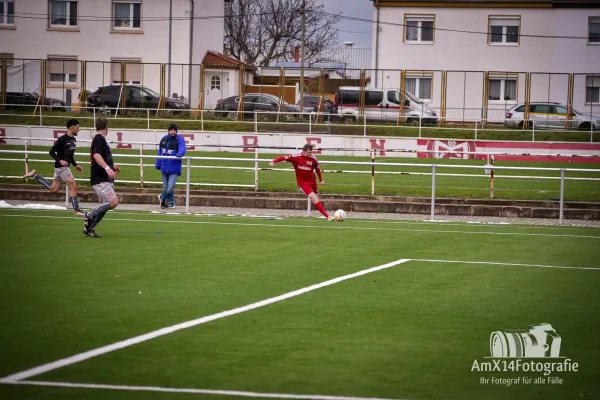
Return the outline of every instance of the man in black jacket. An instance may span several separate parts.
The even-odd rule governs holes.
[[[61,188],[63,182],[70,190],[71,202],[75,214],[80,216],[84,215],[80,208],[77,197],[77,186],[69,166],[73,165],[80,174],[84,170],[78,165],[74,159],[74,155],[76,148],[76,137],[80,129],[78,120],[73,119],[67,120],[67,133],[56,140],[49,153],[55,161],[54,168],[54,175],[52,183],[37,173],[35,169],[31,170],[28,174],[24,175],[23,178],[32,178],[36,180],[52,192],[58,192]]]
[[[98,117],[95,122],[96,128],[96,134],[92,141],[90,153],[91,159],[91,168],[90,181],[94,190],[98,195],[101,203],[98,207],[92,209],[84,215],[84,228],[83,233],[88,236],[96,238],[101,237],[95,233],[95,228],[100,222],[108,211],[117,207],[119,203],[118,197],[115,191],[114,182],[116,175],[120,172],[120,168],[114,164],[112,153],[110,148],[105,138],[108,132],[108,120],[104,117]]]

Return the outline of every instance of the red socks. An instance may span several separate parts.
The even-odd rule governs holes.
[[[329,218],[329,216],[325,210],[321,202],[319,202],[315,204],[315,206],[319,212],[327,218]]]

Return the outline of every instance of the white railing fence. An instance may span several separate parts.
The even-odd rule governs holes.
[[[518,127],[521,121],[504,117],[485,120],[478,118],[463,118],[443,117],[428,115],[415,115],[383,114],[379,117],[367,113],[348,115],[310,112],[232,111],[207,110],[171,109],[122,108],[118,110],[138,114],[131,116],[119,116],[117,110],[112,114],[106,114],[104,109],[88,107],[91,112],[82,112],[75,117],[81,120],[95,120],[97,116],[103,115],[110,119],[124,119],[128,121],[145,121],[145,129],[151,129],[151,123],[159,121],[196,123],[199,131],[205,131],[205,124],[218,123],[227,125],[240,124],[252,125],[255,133],[266,131],[260,129],[275,124],[278,130],[295,128],[296,130],[309,133],[328,134],[332,128],[338,126],[353,127],[362,132],[363,136],[367,136],[370,128],[384,128],[406,132],[407,128],[422,138],[424,129],[442,132],[471,131],[475,140],[483,133],[527,132],[531,134],[531,141],[536,141],[536,131],[584,132],[589,133],[589,142],[594,142],[594,131],[600,131],[600,119],[592,117],[581,119],[571,119],[566,130],[566,120],[546,119],[530,119],[530,126]],[[39,126],[44,126],[44,118],[51,120],[61,119],[61,124],[67,117],[62,115],[46,114],[39,108]],[[0,112],[0,117],[23,117],[23,113],[13,113],[6,111]],[[172,118],[178,115],[182,116],[186,114],[195,114],[198,118]],[[8,106],[30,108],[33,106],[17,105]],[[56,108],[71,109],[67,106],[52,106]],[[156,117],[158,111],[167,116]]]
[[[323,165],[343,165],[366,166],[365,170],[336,170],[336,172],[365,174],[371,174],[371,195],[375,194],[376,175],[392,174],[431,176],[431,220],[435,220],[436,182],[436,177],[443,176],[478,178],[486,178],[490,180],[490,197],[493,198],[494,180],[498,178],[523,179],[545,179],[560,180],[559,221],[563,225],[564,211],[564,182],[568,180],[591,181],[600,181],[600,178],[596,178],[576,176],[567,177],[566,172],[573,172],[600,173],[599,169],[526,167],[504,166],[494,166],[494,154],[486,154],[487,164],[478,166],[472,165],[457,165],[385,162],[376,161],[376,152],[371,151],[371,161],[364,162],[358,161],[319,161]],[[186,175],[186,182],[178,182],[177,185],[185,185],[186,191],[186,213],[190,213],[190,188],[194,186],[233,187],[254,188],[255,192],[259,190],[259,171],[282,171],[293,172],[292,168],[284,168],[259,167],[260,163],[269,163],[273,158],[259,158],[260,147],[256,146],[252,158],[224,157],[204,157],[186,156],[181,159],[185,161]],[[195,182],[191,181],[191,168],[232,169],[254,171],[254,182],[250,184]],[[144,179],[144,167],[152,164],[152,162],[144,164],[145,159],[157,160],[157,158],[176,159],[176,157],[149,155],[143,155],[143,142],[139,154],[113,154],[114,158],[134,159],[140,161],[135,163],[117,163],[121,166],[139,167],[139,180],[116,180],[115,183],[136,183],[141,185],[148,184],[162,185],[160,181],[148,181]],[[22,154],[25,158],[0,158],[2,162],[23,162],[25,174],[29,172],[29,162],[35,162],[54,163],[53,159],[30,159],[29,155],[48,155],[48,152],[28,150],[28,143],[35,138],[25,138],[24,150],[0,150],[0,154]],[[517,175],[495,175],[496,171],[543,171],[556,173],[556,176]],[[253,165],[248,167],[238,167],[218,165],[191,165],[191,161],[241,162]],[[380,167],[413,167],[423,168],[432,172],[384,171]],[[482,174],[473,174],[439,173],[438,169],[456,169],[482,171]],[[81,159],[89,157],[88,153],[78,153],[74,155]],[[22,176],[0,176],[3,179],[22,179]],[[65,202],[68,208],[69,194],[67,189]],[[311,204],[308,199],[307,216],[309,215]],[[146,143],[155,149],[157,144]],[[81,160],[80,164],[91,164]],[[87,179],[75,179],[79,181],[87,181]]]

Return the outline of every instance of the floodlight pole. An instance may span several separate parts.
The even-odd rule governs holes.
[[[172,59],[171,61],[172,51],[172,27],[173,15],[172,13],[173,9],[172,4],[172,0],[170,0],[169,7],[169,28],[168,51],[168,71],[167,92],[167,96],[171,96],[171,65]]]
[[[306,7],[305,0],[302,0],[302,6],[301,10],[302,14],[302,18],[301,41],[301,59],[300,82],[300,113],[302,113],[304,109],[303,107],[304,89],[304,74],[305,52],[305,35],[306,13]]]

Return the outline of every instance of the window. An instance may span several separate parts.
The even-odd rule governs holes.
[[[551,106],[548,104],[532,104],[530,107],[531,113],[546,114],[550,114],[551,112]]]
[[[141,29],[141,2],[129,2],[113,1],[113,13],[114,19],[113,24],[113,28],[117,30],[124,30]]]
[[[5,0],[0,2],[0,25],[14,25],[14,0]]]
[[[78,24],[78,9],[77,11],[78,1],[60,1],[50,0],[50,27],[76,27]]]
[[[522,113],[525,112],[526,107],[524,106],[526,105],[523,105],[515,109],[515,113],[516,112]]]
[[[365,105],[370,106],[376,106],[380,104],[383,100],[383,92],[379,91],[366,91],[366,94]]]
[[[434,39],[434,26],[435,16],[411,16],[405,15],[404,26],[404,40],[408,43],[433,43]]]
[[[600,17],[591,17],[589,18],[588,29],[588,43],[599,43],[600,45]]]
[[[278,103],[274,100],[273,99],[266,96],[258,96],[257,99],[256,103],[272,106],[277,106]]]
[[[554,105],[554,113],[556,114],[565,115],[566,117],[567,113],[567,108],[563,106]]]
[[[400,95],[398,91],[388,91],[388,93],[387,97],[389,102],[395,104],[399,105],[400,103]]]
[[[111,59],[111,80],[113,84],[141,84],[142,78],[142,68],[141,59]],[[121,68],[124,63],[125,65],[125,76],[121,78]]]
[[[600,103],[600,75],[595,75],[591,76],[586,76],[586,103],[590,104],[591,103],[595,104]]]
[[[428,77],[412,77],[407,79],[406,77],[405,84],[406,91],[416,96],[420,99],[426,101],[430,101],[432,97],[432,78]]]
[[[340,93],[340,104],[345,105],[358,105],[359,103],[359,91],[357,90],[342,90]]]
[[[96,92],[105,96],[111,96],[118,97],[120,93],[121,87],[122,86],[108,86],[110,87],[105,87]]]
[[[488,100],[495,101],[516,101],[517,97],[517,79],[489,79],[488,86]]]
[[[505,17],[489,17],[489,32],[488,43],[494,45],[519,45],[520,21],[520,17],[513,17],[507,16]]]
[[[210,89],[213,90],[213,89],[217,90],[221,90],[221,80],[219,76],[213,76],[211,79]]]
[[[127,97],[142,102],[146,101],[147,102],[152,101],[156,96],[143,88],[137,87],[128,86],[126,91]],[[118,96],[120,92],[116,91],[116,95]],[[118,86],[113,88],[115,89],[119,88]]]
[[[78,64],[77,58],[72,56],[48,56],[47,67],[47,80],[49,84],[77,84]]]

